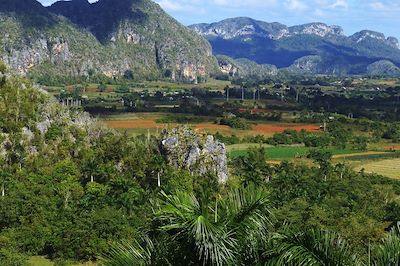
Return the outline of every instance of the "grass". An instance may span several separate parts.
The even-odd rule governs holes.
[[[373,173],[392,178],[399,179],[400,179],[400,158],[396,158],[394,159],[388,159],[364,164],[356,168],[355,170],[359,171],[363,169],[367,173]]]
[[[37,256],[33,256],[35,257],[30,257],[28,261],[28,265],[31,266],[53,266],[54,264],[53,262],[43,257]]]
[[[31,266],[54,266],[55,264],[54,262],[44,257],[40,256],[33,256],[28,259],[28,265]],[[72,263],[66,265],[75,266],[97,266],[98,264],[94,262],[85,262],[81,263]]]
[[[388,153],[380,154],[373,154],[359,155],[346,157],[345,159],[351,161],[359,161],[374,160],[378,160],[394,158],[398,158],[400,157],[400,153],[390,152],[386,152]]]
[[[268,160],[291,160],[297,158],[303,158],[307,156],[311,148],[306,147],[302,146],[265,146],[266,150],[266,155]],[[234,158],[248,154],[247,153],[247,149],[250,147],[257,147],[257,144],[249,145],[251,144],[242,144],[244,149],[235,149],[231,147],[228,147],[229,157]],[[349,150],[345,150],[334,148],[328,148],[327,150],[331,152],[334,155],[359,153],[360,151]]]

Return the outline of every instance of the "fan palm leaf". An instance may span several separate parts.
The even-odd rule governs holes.
[[[386,238],[382,240],[382,241],[374,250],[374,258],[373,265],[378,266],[396,266],[400,265],[400,224],[398,222],[397,227],[393,228]]]
[[[173,195],[167,195],[163,192],[163,197],[156,212],[156,215],[163,225],[159,228],[171,233],[176,237],[184,237],[187,243],[193,243],[196,248],[199,259],[203,264],[222,265],[227,265],[236,263],[237,255],[242,253],[242,249],[246,248],[246,252],[250,253],[255,251],[255,246],[260,235],[267,231],[267,226],[270,220],[270,212],[268,208],[267,194],[262,190],[249,187],[230,191],[224,196],[214,202],[208,197],[203,197],[200,201],[192,194],[184,192],[178,192]]]
[[[126,242],[119,243],[111,246],[110,250],[99,259],[104,266],[119,266],[136,265],[140,266],[151,265],[151,259],[154,247],[150,239],[146,238],[144,239],[146,246],[139,244],[136,240],[133,244]]]
[[[266,257],[270,258],[265,265],[273,265],[278,266],[282,265],[287,266],[335,266],[358,265],[359,263],[346,241],[341,238],[338,234],[327,231],[319,230],[309,230],[302,232],[291,232],[286,229],[286,232],[274,234],[271,240],[272,249],[266,252]]]

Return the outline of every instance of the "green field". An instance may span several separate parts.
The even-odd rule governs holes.
[[[388,159],[399,158],[400,157],[400,153],[396,152],[387,152],[383,154],[364,154],[352,156],[345,157],[346,160],[353,161],[357,161],[376,160],[381,160]]]
[[[289,160],[297,158],[302,158],[306,157],[309,152],[311,148],[306,147],[302,146],[270,146],[266,145],[265,148],[266,155],[268,160]],[[243,148],[229,147],[228,145],[228,151],[230,158],[236,158],[247,154],[247,148],[252,147],[259,147],[255,144],[251,145],[252,144],[241,144]],[[360,153],[360,151],[350,150],[343,150],[335,148],[329,148],[326,150],[330,152],[334,155],[351,154]]]
[[[381,175],[392,178],[400,179],[400,158],[395,158],[397,159],[388,159],[364,164],[356,168],[355,170],[359,171],[363,169],[367,173],[372,173]]]

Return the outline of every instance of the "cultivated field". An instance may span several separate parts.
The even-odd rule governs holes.
[[[378,174],[392,178],[400,179],[400,158],[396,158],[394,159],[389,159],[373,162],[367,163],[356,168],[359,171],[363,169],[368,173],[374,173]]]
[[[190,124],[194,129],[198,131],[214,134],[218,132],[225,135],[235,135],[243,137],[243,136],[258,135],[271,136],[276,133],[281,133],[286,129],[290,129],[298,131],[303,130],[303,129],[309,132],[319,132],[320,130],[319,125],[309,124],[296,124],[272,122],[266,122],[254,124],[250,130],[244,130],[234,129],[224,125],[219,125],[214,123],[215,118],[211,117],[207,117],[205,122]],[[148,130],[152,133],[167,128],[175,127],[179,124],[173,123],[159,123],[156,121],[166,115],[162,113],[137,113],[135,114],[126,114],[101,117],[100,120],[109,127],[114,129],[126,131],[133,134],[140,134]]]
[[[305,147],[300,145],[282,146],[278,146],[262,145],[265,149],[266,155],[268,160],[276,161],[280,161],[297,159],[301,158],[305,159],[309,153],[311,148]],[[230,157],[233,158],[247,154],[247,149],[251,147],[260,147],[256,144],[239,144],[237,145],[231,145],[227,147],[228,152]],[[338,155],[355,154],[359,152],[352,150],[345,150],[334,148],[330,148],[326,150],[330,152],[334,155]]]

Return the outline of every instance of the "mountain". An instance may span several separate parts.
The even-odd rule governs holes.
[[[356,33],[351,36],[346,36],[340,26],[330,26],[323,23],[312,23],[289,27],[279,23],[271,23],[240,17],[225,20],[210,24],[196,24],[189,27],[200,35],[205,37],[210,41],[215,54],[226,55],[234,59],[246,58],[262,65],[267,64],[293,71],[307,73],[330,74],[367,74],[370,65],[383,60],[389,61],[396,66],[400,66],[400,48],[399,41],[394,37],[386,38],[384,34],[367,30]]]
[[[278,75],[278,70],[275,66],[266,64],[262,65],[255,63],[255,62],[245,58],[233,59],[227,56],[217,55],[218,62],[221,73],[231,78],[242,78],[255,77],[258,79],[263,79]]]
[[[374,63],[368,66],[367,70],[369,75],[380,76],[400,76],[400,68],[395,65],[390,61],[386,60],[382,60]]]
[[[168,78],[181,81],[196,82],[206,77],[210,72],[214,72],[217,67],[217,63],[214,57],[209,43],[202,37],[197,35],[168,15],[155,3],[149,0],[101,0],[92,4],[85,0],[60,1],[46,8],[35,0],[0,0],[0,54],[0,59],[18,72],[39,78],[62,78],[75,77],[106,76],[116,78],[125,74],[139,78]]]

